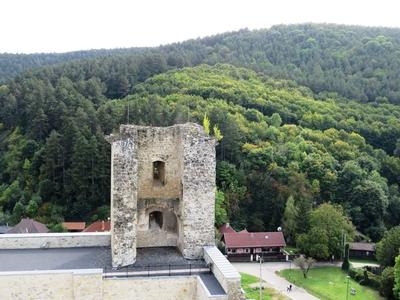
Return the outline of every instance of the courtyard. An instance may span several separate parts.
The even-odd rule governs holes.
[[[302,273],[293,263],[285,262],[269,262],[262,264],[261,269],[262,278],[267,288],[272,288],[291,299],[296,300],[314,300],[318,299],[337,300],[341,300],[346,299],[347,285],[347,274],[341,270],[338,266],[328,263],[320,263],[314,268],[309,271],[307,279],[304,279]],[[378,293],[370,288],[361,285],[349,278],[348,292],[349,291],[348,299],[361,300],[383,299]],[[239,272],[250,274],[258,279],[260,275],[260,264],[247,262],[245,263],[232,263]],[[288,293],[287,288],[289,284],[293,285],[292,291]],[[355,295],[351,295],[351,288],[355,289]],[[251,296],[255,299],[258,299],[258,296]]]

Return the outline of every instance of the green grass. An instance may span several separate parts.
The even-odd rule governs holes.
[[[301,270],[297,269],[291,269],[293,270],[286,269],[278,272],[278,274],[296,285],[304,288],[310,293],[323,300],[341,300],[346,299],[347,283],[347,274],[337,267],[318,267],[310,270],[308,274],[308,278],[304,279]],[[353,287],[356,291],[356,295],[352,295],[349,293],[348,300],[359,300],[382,299],[377,292],[368,287],[362,286],[350,278],[349,281],[349,292]]]
[[[297,254],[301,251],[297,248],[292,246],[286,246],[284,249],[290,254]]]
[[[242,287],[245,292],[246,299],[252,299],[259,300],[259,279],[256,277],[245,273],[241,273],[241,283]],[[265,288],[262,292],[262,300],[283,300],[287,299],[286,297],[275,290],[271,288]]]

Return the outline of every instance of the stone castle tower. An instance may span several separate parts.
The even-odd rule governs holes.
[[[153,127],[129,125],[121,125],[119,134],[107,137],[112,146],[111,199],[112,262],[114,267],[129,265],[135,263],[136,255],[136,248],[145,247],[163,247],[167,246],[178,247],[185,258],[194,259],[203,257],[202,247],[214,245],[214,216],[215,182],[215,139],[205,134],[202,126],[192,123],[187,123],[166,127]]]

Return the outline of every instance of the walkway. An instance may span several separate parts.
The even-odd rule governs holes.
[[[225,291],[224,290],[218,281],[215,277],[214,274],[203,274],[205,273],[199,275],[199,276],[202,281],[207,288],[209,292],[212,296],[219,296],[226,295]]]
[[[287,293],[287,288],[290,283],[285,279],[275,274],[275,272],[284,269],[289,269],[290,265],[288,262],[269,262],[262,264],[262,279],[266,281],[269,286],[277,290],[283,294],[294,300],[319,300],[314,296],[313,296],[303,289],[292,284],[292,291]],[[260,271],[260,267],[258,263],[249,263],[246,262],[242,263],[232,263],[239,272],[247,273],[255,276],[259,277]]]
[[[0,272],[5,271],[20,271],[43,270],[80,269],[94,269],[101,268],[112,269],[111,264],[111,251],[110,247],[77,247],[73,248],[28,249],[0,249]],[[187,266],[187,268],[195,267],[199,265],[204,265],[204,260],[186,260],[175,247],[163,247],[161,248],[141,248],[137,249],[137,255],[134,267],[138,269],[142,267],[146,269],[149,266],[164,266],[164,270],[173,270]]]

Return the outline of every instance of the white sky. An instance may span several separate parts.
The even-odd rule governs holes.
[[[22,53],[43,52],[61,52],[90,49],[142,46],[153,46],[235,30],[246,27],[251,29],[266,28],[276,24],[288,24],[310,22],[400,27],[400,0],[249,0],[245,1],[233,0],[121,0],[0,0],[0,52]]]

